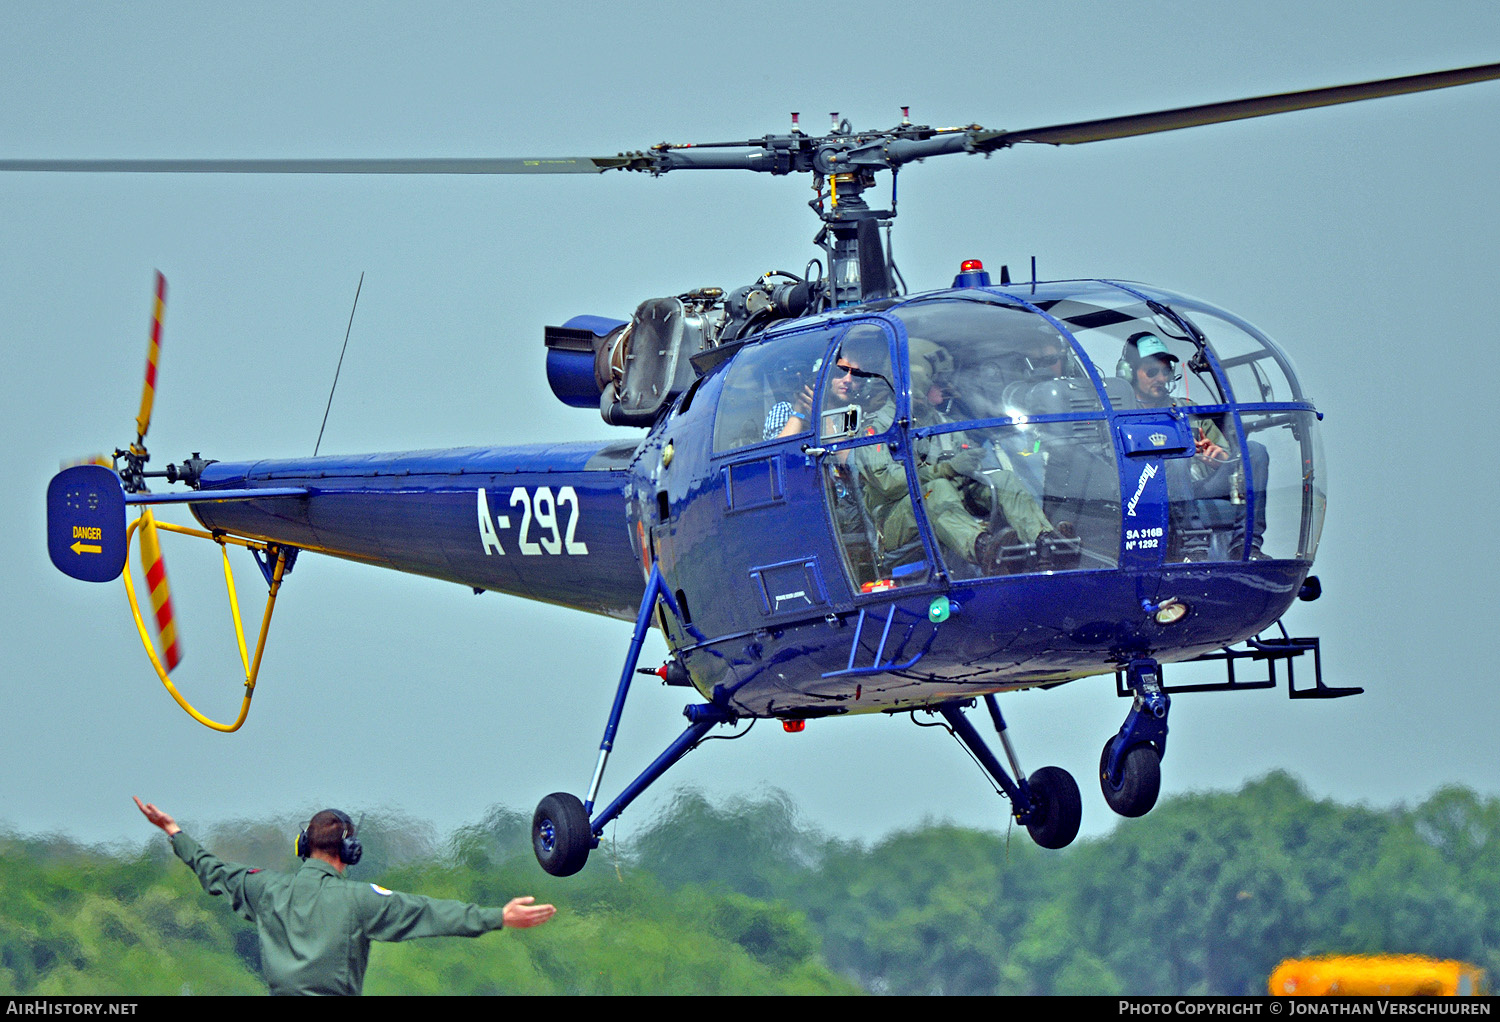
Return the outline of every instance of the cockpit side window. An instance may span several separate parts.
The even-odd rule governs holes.
[[[834,441],[858,435],[872,435],[885,432],[895,420],[895,380],[890,351],[890,337],[881,326],[869,322],[855,324],[840,339],[825,377],[819,403],[820,439]]]
[[[730,366],[717,408],[714,431],[714,452],[720,452],[806,432],[811,430],[813,390],[828,346],[828,334],[821,330],[785,337],[774,337],[740,350]]]
[[[837,446],[822,461],[825,492],[846,573],[854,589],[866,594],[926,583],[931,571],[930,559],[914,517],[907,464],[888,439],[897,415],[896,373],[892,360],[892,335],[879,323],[867,321],[853,324],[836,345],[824,376],[818,403],[821,442]]]
[[[911,386],[911,417],[918,434],[911,442],[925,515],[951,577],[959,578],[1113,566],[1119,551],[1119,488],[1112,447],[1098,392],[1067,338],[1047,318],[1024,306],[1002,302],[941,299],[893,308],[907,327]]]

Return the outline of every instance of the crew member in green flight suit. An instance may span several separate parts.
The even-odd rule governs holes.
[[[305,862],[292,874],[227,863],[205,850],[157,806],[134,799],[144,816],[168,836],[174,853],[195,871],[203,888],[212,895],[228,894],[232,910],[258,927],[263,972],[273,995],[356,995],[361,992],[372,940],[393,941],[436,936],[476,936],[502,928],[518,929],[540,925],[555,915],[554,905],[537,905],[531,897],[514,898],[501,909],[401,893],[343,877],[346,866],[357,863],[362,851],[348,815],[334,809],[317,813],[297,839],[296,852]]]
[[[994,532],[966,509],[962,489],[969,481],[956,473],[938,471],[939,459],[946,446],[959,438],[957,434],[942,434],[919,443],[918,474],[926,513],[938,541],[949,551],[978,566],[983,574],[1007,571],[1001,559],[1004,550],[1017,546],[1030,547],[1041,535],[1054,533],[1054,528],[1030,495],[1008,471],[991,481],[1010,527]],[[888,350],[881,335],[852,333],[840,350],[826,385],[824,408],[858,403],[865,413],[860,419],[862,431],[871,436],[885,432],[894,421],[895,405]],[[914,546],[919,538],[905,468],[880,445],[855,448],[849,459],[857,470],[865,505],[878,532],[882,549],[889,555]],[[912,406],[917,426],[939,424],[941,417],[934,404],[937,371],[931,363],[935,345],[913,342],[912,375]]]

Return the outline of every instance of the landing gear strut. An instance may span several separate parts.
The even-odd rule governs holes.
[[[1066,770],[1052,766],[1037,769],[1028,779],[1022,772],[1006,734],[1006,725],[993,695],[985,695],[985,701],[1016,780],[997,759],[964,714],[960,702],[949,702],[936,707],[958,737],[1010,799],[1015,820],[1026,827],[1033,840],[1043,848],[1060,849],[1070,844],[1077,836],[1081,823],[1081,795],[1076,781]]]
[[[1126,667],[1127,682],[1134,693],[1132,708],[1119,732],[1104,745],[1100,762],[1100,784],[1105,800],[1116,813],[1126,817],[1142,817],[1155,805],[1160,791],[1160,762],[1165,750],[1170,698],[1161,687],[1159,666],[1153,659],[1136,659]]]
[[[655,565],[653,565],[600,750],[586,800],[567,793],[553,793],[542,800],[534,813],[532,827],[533,848],[540,866],[554,876],[569,876],[584,868],[589,852],[598,845],[603,829],[670,767],[699,744],[712,727],[737,719],[733,711],[712,703],[690,705],[683,710],[690,724],[601,814],[591,816],[645,636],[660,598],[670,612],[682,618]]]

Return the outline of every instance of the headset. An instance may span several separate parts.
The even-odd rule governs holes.
[[[355,835],[356,827],[345,813],[336,809],[324,810],[333,814],[343,826],[344,832],[339,847],[339,856],[342,862],[350,866],[357,864],[362,856],[362,845]],[[294,852],[298,858],[304,860],[310,857],[313,850],[306,826],[299,833],[294,843]]]
[[[1161,351],[1153,351],[1150,355],[1159,355],[1169,359],[1172,371],[1167,378],[1167,393],[1173,393],[1181,378],[1180,361],[1176,355],[1170,353],[1157,335],[1151,331],[1140,331],[1128,337],[1116,367],[1116,375],[1135,384],[1135,371],[1146,356],[1141,356],[1139,346],[1142,341],[1148,338],[1156,343],[1153,347],[1159,347]]]

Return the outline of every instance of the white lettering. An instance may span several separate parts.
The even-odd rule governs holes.
[[[568,522],[565,541],[565,551],[571,555],[588,555],[588,549],[586,543],[575,540],[575,534],[579,519],[579,501],[575,490],[572,486],[561,487],[558,493],[557,502],[558,506],[569,505],[572,509]]]
[[[1262,1015],[1265,1004],[1258,1002],[1234,1002],[1222,1003],[1214,1001],[1180,1000],[1169,1002],[1162,1000],[1136,999],[1120,999],[1117,1003],[1117,1014],[1125,1015]],[[1291,1014],[1312,1013],[1330,1013],[1326,1006],[1304,1007],[1295,1002],[1285,1002],[1277,1001],[1271,1014],[1283,1014],[1282,1004],[1290,1004],[1286,1011]],[[1344,1006],[1344,1013],[1372,1013],[1368,1006],[1352,1009]]]
[[[523,555],[540,555],[543,551],[538,544],[527,539],[529,529],[532,516],[532,504],[530,496],[523,487],[517,487],[512,490],[510,497],[510,505],[515,507],[518,503],[523,507],[523,516],[518,535],[518,542]]]
[[[540,487],[530,490],[524,487],[514,487],[510,493],[509,504],[522,507],[522,516],[517,541],[523,555],[557,554],[586,555],[590,552],[586,543],[576,538],[581,512],[580,501],[574,488],[566,485],[554,493],[550,487]],[[477,492],[476,509],[480,543],[486,555],[506,554],[498,532],[511,528],[511,515],[493,515],[488,499],[487,489],[480,487]],[[537,526],[535,538],[531,538],[533,520]],[[566,513],[566,522],[560,517]]]
[[[32,1015],[72,1015],[135,1014],[138,1005],[134,1002],[94,1003],[72,1003],[41,999],[30,1001],[7,1000],[5,1011],[7,1015],[21,1014]]]
[[[539,531],[538,538],[540,545],[546,553],[555,555],[562,552],[562,540],[557,526],[556,513],[556,502],[549,487],[540,487],[534,492],[533,505],[539,530],[550,530],[550,538]]]
[[[1136,515],[1136,507],[1148,482],[1157,474],[1158,466],[1154,463],[1147,465],[1142,472],[1134,494],[1128,503],[1127,508],[1128,515],[1132,517]]]
[[[485,554],[498,553],[503,555],[504,551],[498,537],[487,500],[485,487],[478,488],[477,506],[477,512],[480,538]],[[501,528],[509,528],[509,516],[502,516],[501,523]]]

